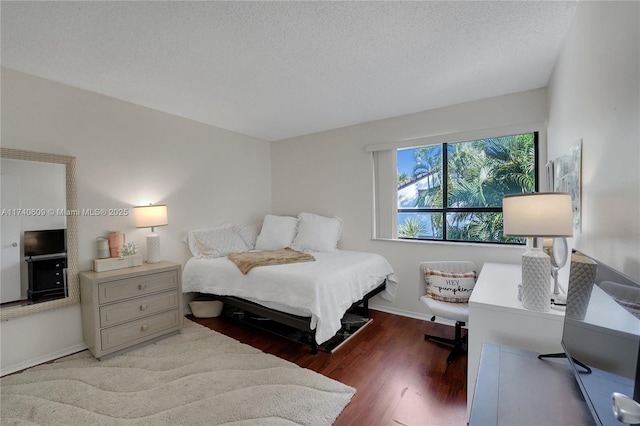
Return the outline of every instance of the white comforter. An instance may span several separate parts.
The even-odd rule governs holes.
[[[191,258],[185,266],[182,279],[183,292],[196,292],[228,296],[235,296],[255,301],[259,301],[291,308],[297,312],[302,312],[311,317],[311,328],[316,330],[315,340],[320,344],[334,336],[341,327],[341,319],[348,308],[387,278],[386,290],[379,294],[386,300],[393,300],[398,285],[390,265],[386,259],[378,254],[352,251],[337,250],[333,252],[313,252],[316,261],[312,262],[256,267],[243,276],[237,266],[226,258],[206,259]]]

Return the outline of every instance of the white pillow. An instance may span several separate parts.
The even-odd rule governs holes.
[[[266,215],[263,222],[262,228],[255,245],[255,249],[260,250],[275,250],[290,247],[293,240],[296,234],[296,230],[298,221],[295,217],[285,216]]]
[[[250,250],[254,248],[259,234],[260,228],[259,224],[255,224],[253,225],[241,225],[233,226],[233,230],[238,233],[247,245]]]
[[[331,218],[308,213],[301,213],[298,217],[298,227],[296,236],[293,242],[292,248],[299,251],[307,251],[330,252],[336,250],[337,244],[341,237],[342,225],[342,220],[336,217]]]
[[[188,231],[187,235],[183,238],[183,242],[184,242],[188,245],[191,252],[194,257],[198,258],[202,258],[202,254],[200,252],[196,243],[196,239],[194,235],[195,232],[210,231],[222,229],[229,228],[233,225],[230,223],[224,223],[214,227],[200,228]]]
[[[202,258],[216,258],[225,256],[231,252],[246,252],[249,248],[240,235],[230,227],[220,229],[199,231],[194,231],[192,235],[196,247],[198,252]]]

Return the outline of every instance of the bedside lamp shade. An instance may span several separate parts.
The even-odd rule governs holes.
[[[135,224],[136,228],[152,228],[152,233],[154,227],[168,225],[167,216],[167,205],[150,205],[148,206],[140,206],[134,207]]]
[[[571,195],[567,193],[533,193],[505,196],[503,200],[504,235],[532,238],[543,237],[571,237],[573,232]],[[546,311],[550,309],[550,294],[551,272],[550,257],[534,243],[533,247],[522,256],[522,303],[525,308],[538,311]]]
[[[134,207],[135,224],[136,228],[151,228],[151,233],[147,237],[147,263],[158,263],[160,260],[160,244],[159,237],[154,231],[154,227],[163,226],[168,225],[167,205],[150,205],[148,206],[140,206]]]

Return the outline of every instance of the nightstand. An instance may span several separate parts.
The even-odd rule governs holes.
[[[102,272],[86,271],[80,273],[81,304],[84,340],[92,354],[97,358],[115,354],[178,332],[182,326],[182,306],[181,265],[171,262],[163,261],[158,263]]]

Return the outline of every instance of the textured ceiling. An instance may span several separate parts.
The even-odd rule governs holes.
[[[576,2],[534,1],[346,2],[1,2],[1,61],[5,67],[267,140],[275,140],[545,86],[574,14]]]

